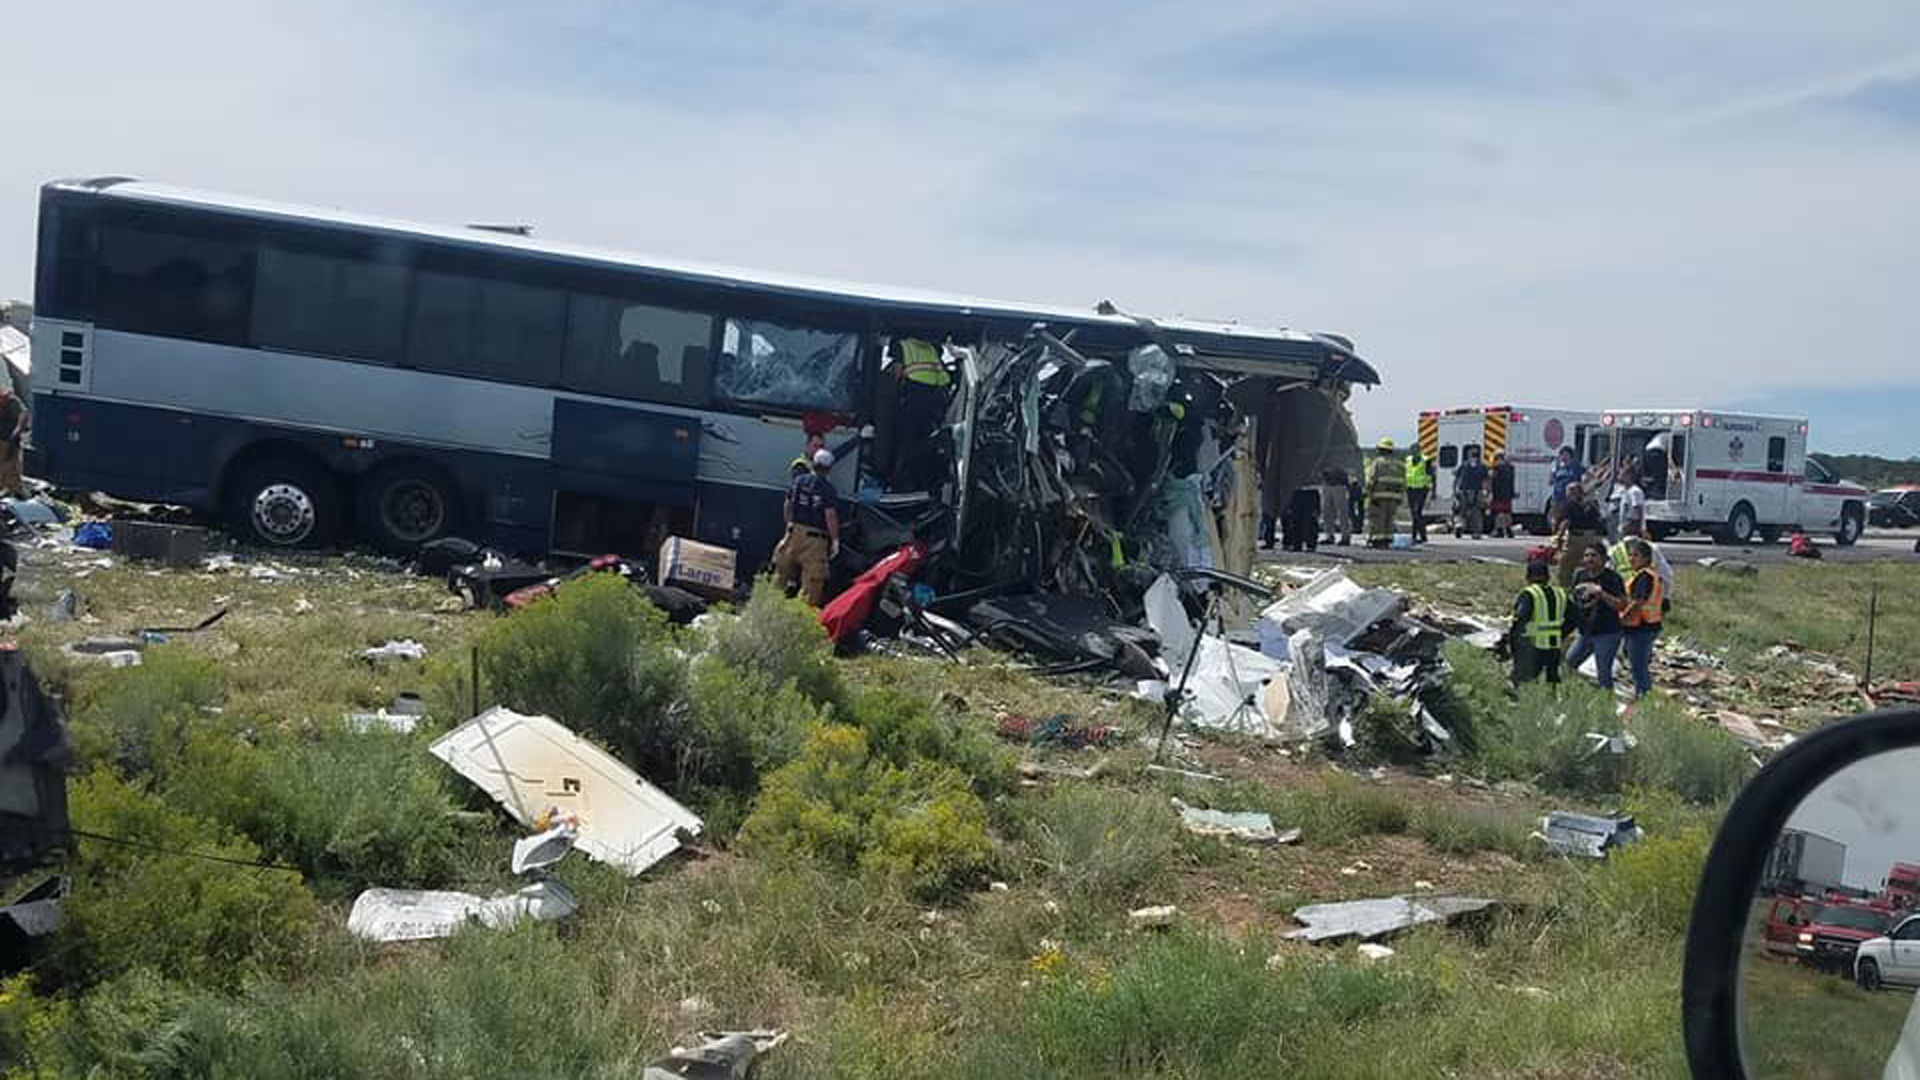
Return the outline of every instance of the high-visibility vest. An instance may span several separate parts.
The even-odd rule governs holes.
[[[1369,462],[1367,486],[1367,495],[1371,498],[1382,498],[1386,497],[1399,498],[1405,492],[1405,474],[1399,463],[1389,458],[1377,458]]]
[[[1524,628],[1525,637],[1537,650],[1557,650],[1563,645],[1563,631],[1568,599],[1566,591],[1556,584],[1529,584],[1524,590],[1530,601],[1531,616]]]
[[[1425,458],[1415,459],[1410,457],[1406,462],[1405,473],[1405,487],[1410,490],[1426,489],[1432,487],[1432,480]]]
[[[1657,572],[1650,566],[1633,572],[1627,581],[1628,607],[1620,614],[1623,627],[1631,629],[1639,627],[1660,625],[1662,618],[1663,585]],[[1634,582],[1644,575],[1651,583],[1648,599],[1644,602],[1633,600]]]
[[[1626,542],[1622,540],[1611,545],[1608,550],[1610,559],[1614,569],[1624,579],[1630,576],[1632,572],[1631,559]]]
[[[908,338],[900,341],[902,360],[901,377],[909,381],[931,387],[942,388],[950,385],[951,377],[941,362],[939,348],[922,340]]]

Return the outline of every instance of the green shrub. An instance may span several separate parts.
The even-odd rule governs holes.
[[[739,669],[712,654],[695,660],[688,683],[688,722],[686,736],[677,751],[676,773],[683,791],[706,791],[716,798],[730,792],[753,794],[762,775],[794,759],[811,728],[826,719],[820,707],[799,690],[792,680],[773,684],[763,672]]]
[[[1214,937],[1176,932],[1146,940],[1110,973],[1095,967],[1046,980],[1027,1018],[1023,1034],[1032,1058],[1067,1075],[1265,1075],[1265,1069],[1240,1074],[1238,1068],[1271,1067],[1315,1040],[1393,1011],[1410,1009],[1435,996],[1431,987],[1416,976],[1390,967],[1298,962],[1279,974],[1268,969],[1266,952]]]
[[[1179,845],[1180,829],[1176,815],[1164,797],[1078,784],[1054,789],[1033,808],[1028,828],[1032,858],[1045,872],[1052,887],[1066,896],[1129,899],[1137,889],[1162,872]]]
[[[1411,832],[1436,850],[1448,854],[1464,855],[1482,851],[1496,851],[1521,860],[1538,857],[1545,849],[1529,839],[1536,823],[1534,818],[1488,808],[1463,807],[1437,803],[1424,806],[1414,815]]]
[[[75,888],[65,907],[59,968],[71,981],[93,981],[145,966],[191,983],[225,987],[238,986],[252,971],[296,968],[308,953],[318,909],[297,874],[150,850],[154,848],[214,855],[247,863],[260,861],[259,848],[221,826],[167,806],[161,799],[99,768],[70,787],[70,809],[75,829],[121,839],[139,847],[81,838],[72,866]]]
[[[1283,788],[1249,785],[1225,790],[1201,789],[1213,807],[1232,810],[1257,809],[1270,813],[1278,830],[1299,826],[1304,842],[1315,845],[1336,845],[1364,835],[1405,833],[1412,824],[1412,815],[1404,798],[1390,789],[1340,772],[1329,770]]]
[[[1669,791],[1695,804],[1713,804],[1731,797],[1753,768],[1747,751],[1736,739],[1715,725],[1686,716],[1668,702],[1646,699],[1637,707],[1629,725],[1637,743],[1631,757],[1630,774],[1636,784],[1649,788]]]
[[[823,706],[843,704],[846,690],[832,655],[831,646],[816,611],[800,600],[787,597],[769,576],[758,578],[748,601],[737,613],[717,618],[707,632],[710,653],[738,671],[754,673],[766,686],[782,686],[791,681],[808,700]]]
[[[595,574],[566,583],[555,594],[486,625],[475,635],[483,677],[483,701],[501,704],[520,712],[546,714],[602,742],[617,756],[645,776],[674,777],[677,748],[683,740],[683,716],[672,704],[682,696],[687,669],[665,615],[621,577]],[[457,680],[443,669],[439,681],[445,694]]]
[[[1650,835],[1637,842],[1614,850],[1604,864],[1593,869],[1591,900],[1599,912],[1625,930],[1663,940],[1677,940],[1685,935],[1697,886],[1712,836],[1706,826],[1691,826],[1671,835]]]
[[[1484,737],[1481,729],[1494,722],[1508,707],[1509,673],[1492,653],[1456,639],[1448,639],[1441,653],[1451,669],[1447,679],[1438,690],[1426,696],[1426,703],[1436,719],[1447,728],[1458,752],[1470,756],[1476,752]]]
[[[936,717],[926,698],[887,686],[873,687],[859,686],[849,690],[845,721],[862,729],[872,753],[903,769],[921,758],[952,766],[967,776],[984,798],[1012,791],[1016,780],[1015,755],[977,725]]]
[[[1622,730],[1611,696],[1578,684],[1558,687],[1543,683],[1529,683],[1518,688],[1517,699],[1480,726],[1478,745],[1469,763],[1489,779],[1518,779],[1551,791],[1592,796],[1618,791],[1625,763],[1622,755],[1598,748],[1592,735],[1615,736]]]
[[[861,868],[881,874],[928,898],[951,894],[982,878],[994,854],[983,803],[968,789],[966,778],[953,768],[924,760],[902,769],[871,753],[863,732],[846,725],[821,725],[811,733],[798,759],[768,776],[741,833],[748,848],[771,854],[803,856],[847,869]]]
[[[74,737],[82,760],[106,760],[124,775],[162,775],[172,766],[192,728],[206,721],[210,709],[219,706],[225,693],[220,668],[212,661],[178,644],[147,649],[139,666],[113,670],[79,684],[73,716]]]

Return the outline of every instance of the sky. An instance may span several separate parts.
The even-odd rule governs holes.
[[[1816,787],[1790,816],[1788,827],[1813,832],[1848,846],[1842,875],[1846,884],[1878,890],[1893,862],[1920,863],[1920,819],[1913,814],[1913,794],[1920,779],[1920,749],[1905,749],[1886,752],[1851,764]]]
[[[1602,402],[1761,409],[1809,415],[1816,449],[1919,455],[1920,369],[1909,329],[1920,269],[1920,6],[1909,0],[1707,0],[1675,5],[1502,0],[1450,6],[1399,0],[1178,3],[864,0],[707,2],[395,0],[6,3],[3,73],[14,94],[0,166],[0,295],[30,294],[36,185],[55,177],[110,174],[434,222],[531,222],[540,236],[672,257],[988,296],[1337,331],[1351,337],[1385,382],[1353,399],[1361,435],[1409,437],[1417,409],[1492,402],[1594,408]]]

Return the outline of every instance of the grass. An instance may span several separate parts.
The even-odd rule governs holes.
[[[1852,1080],[1864,1077],[1879,1077],[1915,1003],[1913,993],[1902,990],[1864,991],[1844,977],[1786,961],[1751,955],[1742,976],[1742,1041],[1748,1073],[1757,1080]]]
[[[0,981],[0,1076],[625,1076],[702,1028],[785,1026],[795,1035],[756,1075],[782,1078],[1331,1076],[1683,1077],[1676,1019],[1680,927],[1727,779],[1687,727],[1639,733],[1696,765],[1615,778],[1650,839],[1604,865],[1551,857],[1529,835],[1546,809],[1613,809],[1613,795],[1479,787],[1396,771],[1379,780],[1318,763],[1287,762],[1256,744],[1208,743],[1202,768],[1231,778],[1214,784],[1145,773],[1134,737],[1153,730],[1154,709],[1086,681],[1034,679],[984,653],[961,666],[871,656],[820,668],[808,652],[777,648],[787,613],[760,609],[724,652],[773,676],[740,695],[710,694],[711,709],[773,717],[776,684],[832,721],[863,731],[875,775],[944,762],[940,779],[891,791],[910,806],[864,813],[867,828],[919,857],[938,836],[912,831],[938,799],[978,798],[993,850],[966,849],[1008,887],[915,890],[913,876],[741,845],[735,830],[751,804],[710,816],[701,856],[675,859],[631,880],[576,856],[559,871],[583,904],[566,922],[374,948],[344,935],[345,904],[363,883],[495,888],[513,832],[491,805],[422,750],[429,733],[464,718],[466,645],[503,625],[496,616],[444,611],[441,589],[366,561],[279,561],[300,572],[279,580],[212,574],[31,562],[19,591],[34,619],[22,636],[41,676],[67,696],[86,763],[118,762],[145,794],[117,796],[177,832],[211,822],[222,850],[257,851],[302,867],[305,895],[255,883],[262,870],[218,877],[220,908],[295,914],[294,956],[255,949],[241,978],[175,961],[173,940],[226,939],[161,907],[99,926],[129,939],[144,932],[151,957],[92,989],[41,977]],[[1392,961],[1368,966],[1350,949],[1287,944],[1288,913],[1302,903],[1414,891],[1422,881],[1437,890],[1502,897],[1513,905],[1481,932],[1429,928],[1394,939]],[[145,674],[111,673],[59,653],[77,637],[200,618],[222,596],[232,613],[215,628],[175,639]],[[990,736],[1001,713],[1109,723],[1124,735],[1110,750],[1008,749]],[[1267,847],[1193,837],[1179,830],[1169,797],[1195,805],[1267,812],[1301,842]],[[437,714],[415,740],[353,740],[340,732],[339,713],[385,704],[403,689],[427,694]],[[1505,597],[1510,567],[1359,567],[1355,577],[1405,573],[1448,595]],[[1064,764],[1108,763],[1100,780],[1018,783],[1008,764],[1014,753]],[[1872,569],[1822,565],[1739,578],[1768,591],[1819,573],[1844,597]],[[430,662],[369,667],[353,654],[393,635],[425,642]],[[1176,926],[1159,934],[1129,928],[1127,907],[1175,903]],[[94,623],[44,619],[46,601],[71,584]],[[1544,702],[1485,752],[1547,737]],[[131,880],[173,880],[197,868],[135,860],[113,868]],[[771,764],[790,752],[754,730],[742,758]],[[1734,665],[1762,646],[1763,626],[1729,634]],[[1483,709],[1506,701],[1492,676],[1471,692]],[[1792,603],[1815,623],[1828,600],[1811,590]],[[1890,674],[1913,662],[1903,645],[1885,653]],[[1808,632],[1808,649],[1846,646]],[[247,797],[257,781],[283,797]]]

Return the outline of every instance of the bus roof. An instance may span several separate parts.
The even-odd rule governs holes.
[[[796,298],[846,302],[901,311],[1024,322],[1060,322],[1138,331],[1138,321],[1129,315],[971,297],[905,287],[870,285],[633,254],[583,245],[560,243],[470,226],[441,226],[155,184],[124,177],[52,181],[46,188],[114,200],[198,209],[263,220],[386,233],[481,248],[502,249],[569,262],[640,271],[692,283],[751,289]],[[1191,347],[1197,354],[1258,361],[1308,363],[1351,383],[1378,384],[1378,372],[1353,352],[1350,342],[1333,334],[1181,318],[1150,320],[1176,344]]]

